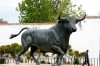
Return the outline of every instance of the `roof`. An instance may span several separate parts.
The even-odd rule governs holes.
[[[86,19],[100,19],[100,16],[87,16]]]
[[[4,22],[0,22],[0,25],[45,25],[52,24],[56,24],[54,23],[10,23]],[[84,19],[100,19],[100,16],[88,16]]]

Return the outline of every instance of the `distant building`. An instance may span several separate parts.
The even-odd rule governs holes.
[[[0,19],[0,24],[8,24],[8,22],[3,20],[4,19]]]

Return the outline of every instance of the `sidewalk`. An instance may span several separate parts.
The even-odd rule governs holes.
[[[43,64],[37,65],[30,63],[20,63],[19,65],[13,64],[0,64],[0,66],[51,66],[51,64]],[[82,66],[80,65],[60,65],[63,66]]]

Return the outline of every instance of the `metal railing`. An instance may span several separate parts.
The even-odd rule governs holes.
[[[75,59],[73,58],[63,58],[62,60],[62,64],[71,65],[76,65],[80,66],[78,65],[82,66],[82,65],[84,61],[84,59],[82,58],[77,58],[79,59],[75,61]],[[49,64],[53,64],[56,60],[56,58],[40,58],[39,61],[40,63]],[[90,58],[89,60],[90,66],[100,66],[99,59],[100,58]],[[27,59],[23,58],[25,59],[20,59],[20,63],[36,63],[32,60],[34,59],[29,58],[31,59]],[[5,64],[6,62],[6,64],[15,63],[15,59],[13,58],[6,58]]]

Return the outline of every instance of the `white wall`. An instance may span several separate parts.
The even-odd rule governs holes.
[[[52,26],[52,24],[50,25],[0,25],[0,45],[10,44],[14,42],[21,43],[20,40],[21,34],[15,38],[11,39],[9,39],[9,38],[11,34],[15,34],[19,32],[23,27],[28,27],[32,28],[30,27],[42,29],[46,29]]]
[[[77,32],[73,33],[71,36],[70,43],[74,49],[81,50],[79,51],[84,51],[88,49],[89,50],[89,54],[90,58],[98,58],[99,56],[100,42],[100,20],[98,19],[99,20],[92,19],[88,19],[84,21],[87,21],[85,22],[86,23],[82,22],[82,30],[78,28]]]

